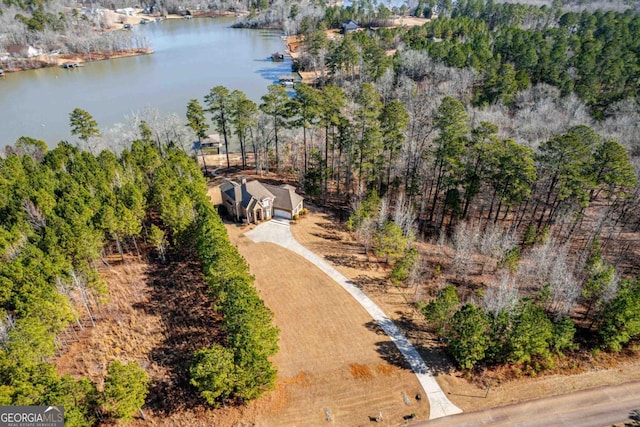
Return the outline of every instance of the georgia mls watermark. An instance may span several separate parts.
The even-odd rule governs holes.
[[[61,406],[0,406],[0,427],[64,427],[64,408]]]

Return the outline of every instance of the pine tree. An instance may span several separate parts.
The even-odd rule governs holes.
[[[114,361],[109,365],[104,387],[104,405],[107,410],[117,418],[125,420],[131,420],[136,412],[140,411],[145,401],[148,391],[147,387],[149,380],[145,371],[136,363],[132,363],[123,364],[118,361]]]

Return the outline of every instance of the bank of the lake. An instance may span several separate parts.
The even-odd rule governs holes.
[[[68,70],[56,67],[9,74],[0,81],[0,147],[15,143],[16,139],[23,135],[45,140],[51,146],[62,140],[76,141],[69,132],[69,114],[76,106],[90,112],[102,128],[110,127],[145,107],[157,108],[163,114],[174,113],[184,117],[188,100],[195,98],[202,100],[212,86],[221,85],[245,92],[249,98],[258,101],[266,92],[267,86],[278,80],[279,75],[291,73],[291,62],[289,58],[280,63],[272,62],[269,55],[284,48],[280,31],[237,29],[231,28],[235,17],[205,19],[175,19],[133,28],[139,35],[147,39],[155,54],[85,63],[83,68]]]
[[[8,66],[4,68],[4,72],[8,73],[12,73],[51,67],[59,67],[69,63],[80,64],[87,62],[97,61],[135,56],[152,54],[154,50],[145,48],[135,48],[117,51],[103,52],[99,51],[84,55],[76,54],[44,54],[29,58],[15,58]]]

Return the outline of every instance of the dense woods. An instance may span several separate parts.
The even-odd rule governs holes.
[[[275,371],[267,359],[277,351],[278,331],[271,324],[271,313],[257,296],[246,264],[228,240],[222,223],[210,204],[202,175],[195,162],[179,149],[153,144],[142,136],[118,156],[108,150],[94,155],[63,142],[49,152],[42,141],[23,138],[0,159],[0,257],[0,279],[2,320],[0,358],[0,400],[6,405],[64,404],[67,425],[94,425],[97,416],[129,419],[142,408],[147,392],[148,377],[137,363],[122,364],[116,360],[109,367],[102,392],[89,380],[57,375],[51,360],[65,350],[64,332],[69,328],[91,328],[107,290],[96,270],[96,263],[107,263],[106,255],[114,246],[123,262],[127,253],[139,254],[152,248],[163,262],[167,251],[178,253],[195,249],[218,310],[222,315],[227,338],[211,351],[229,352],[234,383],[224,382],[225,392],[200,379],[215,374],[198,362],[201,353],[194,355],[194,383],[209,403],[215,403],[215,398],[207,397],[213,392],[228,398],[253,399],[274,384]],[[70,116],[79,129],[87,130],[88,113],[77,110]],[[79,132],[80,138],[91,138],[92,133]]]

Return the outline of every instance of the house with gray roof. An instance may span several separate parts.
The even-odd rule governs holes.
[[[360,28],[357,22],[356,22],[352,20],[349,20],[344,22],[341,26],[341,33],[344,34],[352,33],[358,31]]]
[[[275,196],[274,207],[274,216],[289,219],[291,219],[302,211],[304,198],[295,192],[296,188],[290,185],[285,184],[280,186],[271,185],[267,184],[263,184],[265,188],[269,190]]]
[[[230,216],[239,221],[254,223],[276,217],[291,219],[303,209],[303,198],[295,192],[295,187],[287,185],[278,186],[263,184],[256,180],[248,181],[242,176],[240,183],[233,181],[227,181],[220,186],[221,200]]]

